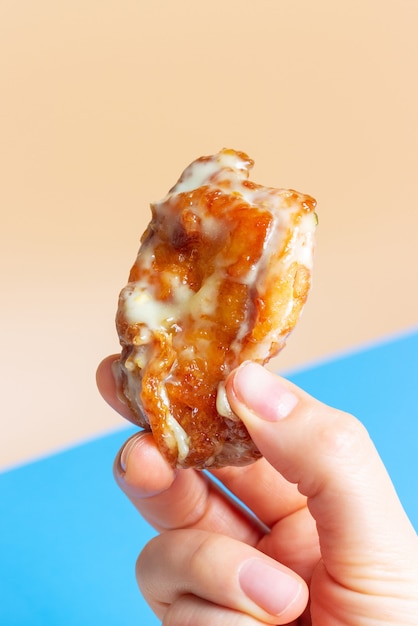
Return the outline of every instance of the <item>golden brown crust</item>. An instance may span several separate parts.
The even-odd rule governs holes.
[[[224,149],[216,155],[199,159],[188,167],[165,199],[152,205],[152,219],[142,238],[139,253],[130,273],[128,285],[121,292],[116,321],[122,349],[118,370],[121,395],[130,407],[139,425],[152,430],[157,445],[173,466],[202,468],[246,464],[258,458],[259,454],[241,421],[228,410],[222,384],[229,372],[243,361],[249,359],[265,363],[282,348],[304,305],[310,285],[315,217],[315,201],[308,196],[289,190],[274,190],[248,181],[248,172],[253,163],[244,153]]]

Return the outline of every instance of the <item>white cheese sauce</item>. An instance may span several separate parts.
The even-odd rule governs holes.
[[[229,150],[222,150],[216,155],[199,159],[189,166],[164,199],[152,205],[157,227],[165,228],[171,237],[180,226],[178,210],[178,195],[190,194],[191,225],[196,218],[196,229],[210,240],[227,240],[225,234],[226,222],[209,213],[204,203],[193,203],[193,191],[205,186],[220,196],[226,194],[248,206],[271,214],[272,218],[259,260],[251,266],[246,274],[233,279],[252,288],[261,296],[272,291],[282,275],[286,277],[294,264],[305,267],[310,274],[313,263],[314,235],[316,227],[315,202],[309,197],[291,190],[275,189],[247,182],[253,163],[245,154]],[[164,272],[164,285],[168,285],[168,294],[164,299],[158,298],[158,279],[152,278],[155,253],[151,236],[141,247],[137,259],[138,280],[130,282],[121,293],[120,300],[126,322],[137,327],[132,352],[123,365],[128,375],[127,393],[132,403],[141,411],[140,400],[141,372],[150,357],[156,358],[150,347],[156,335],[164,333],[173,335],[183,329],[185,320],[196,327],[215,323],[219,304],[219,287],[226,280],[231,280],[228,270],[228,248],[224,249],[214,262],[212,273],[206,276],[200,288],[195,291],[181,280],[172,267]],[[190,453],[191,438],[172,413],[166,386],[167,378],[158,384],[158,394],[164,408],[164,440],[168,448],[176,454],[180,466]],[[284,346],[284,337],[277,338],[277,319],[272,328],[243,358],[255,358],[263,362],[267,359],[271,346],[280,340]],[[236,364],[240,363],[243,341],[253,329],[254,318],[248,310],[230,348],[235,357]],[[182,359],[204,358],[210,342],[203,334],[195,337],[195,345],[182,347]],[[228,420],[238,421],[228,403],[224,383],[220,381],[217,391],[216,405],[218,413]],[[280,315],[285,318],[292,315],[294,303],[292,289],[287,289],[288,301],[281,303]],[[185,206],[184,199],[179,206]]]

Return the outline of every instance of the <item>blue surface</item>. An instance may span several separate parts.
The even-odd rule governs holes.
[[[138,593],[134,576],[135,557],[154,532],[138,515],[113,482],[111,471],[114,456],[132,429],[127,429],[0,475],[0,624],[6,626],[76,626],[98,624],[102,626],[153,626],[159,624]],[[414,525],[418,529],[418,506],[416,494],[416,478],[418,474],[418,331],[347,356],[289,375],[292,380],[325,402],[356,414],[367,426],[388,468],[401,499]]]

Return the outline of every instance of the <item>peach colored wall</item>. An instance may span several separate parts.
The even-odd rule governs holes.
[[[320,218],[314,288],[302,321],[274,367],[285,369],[331,355],[418,324],[418,212],[417,191],[418,147],[418,3],[414,0],[350,0],[257,0],[166,1],[124,0],[2,0],[0,7],[0,110],[1,310],[2,394],[0,464],[4,468],[120,426],[121,422],[102,402],[94,389],[94,370],[99,359],[118,348],[113,321],[118,291],[123,285],[149,215],[149,201],[162,197],[191,159],[226,146],[244,150],[256,161],[254,180],[268,185],[293,187],[317,197]]]

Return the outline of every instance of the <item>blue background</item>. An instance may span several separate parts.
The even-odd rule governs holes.
[[[98,624],[102,626],[151,626],[159,624],[138,593],[134,576],[135,559],[143,545],[155,533],[140,517],[113,482],[112,465],[116,452],[133,430],[123,430],[0,475],[0,625],[11,626],[56,626]],[[418,529],[418,506],[416,494],[416,480],[418,470],[418,331],[289,375],[291,379],[306,390],[327,403],[355,414],[367,427],[391,475],[402,502],[414,525]]]

